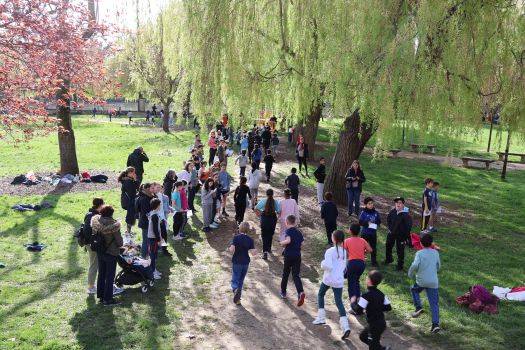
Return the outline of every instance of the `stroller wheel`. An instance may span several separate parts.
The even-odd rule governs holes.
[[[153,286],[154,284],[154,280],[149,280],[147,284],[150,286]]]
[[[142,286],[141,291],[143,293],[147,293],[148,289],[148,287],[149,286],[146,285]]]

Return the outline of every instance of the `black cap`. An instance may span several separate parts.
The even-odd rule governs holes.
[[[405,201],[403,197],[397,196],[399,197],[395,197],[394,200],[394,202],[402,201],[400,202],[405,203]]]

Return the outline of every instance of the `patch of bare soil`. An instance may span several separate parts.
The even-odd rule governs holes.
[[[88,183],[82,182],[67,184],[60,184],[55,186],[48,182],[42,180],[39,184],[31,186],[21,185],[11,185],[11,182],[15,176],[0,178],[0,195],[21,196],[39,195],[72,193],[81,192],[86,192],[108,190],[116,188],[120,188],[120,184],[117,182],[118,172],[102,171],[95,171],[97,170],[91,172],[92,175],[101,174],[108,176],[108,179],[107,183]],[[41,177],[50,176],[53,174],[47,173],[38,173],[34,174]]]

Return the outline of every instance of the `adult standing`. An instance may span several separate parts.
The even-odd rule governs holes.
[[[308,146],[309,145],[304,142],[304,139],[302,135],[300,135],[297,143],[296,150],[296,155],[299,166],[299,171],[302,175],[302,168],[304,165],[306,175],[308,178],[307,160],[309,156]]]
[[[126,216],[125,221],[127,226],[126,229],[126,234],[130,234],[132,226],[135,224],[136,217],[135,214],[135,199],[137,195],[137,182],[135,168],[129,167],[118,176],[118,182],[121,183],[121,206],[126,212]]]
[[[100,214],[93,217],[91,223],[93,231],[101,234],[104,240],[105,248],[105,252],[97,252],[98,266],[97,296],[105,306],[111,306],[120,304],[113,297],[114,292],[113,287],[116,269],[117,257],[120,253],[120,249],[123,244],[123,239],[120,233],[120,223],[113,219],[114,209],[110,206],[105,206],[100,209]]]
[[[153,197],[151,189],[152,185],[150,183],[146,183],[141,186],[140,192],[135,201],[136,216],[138,216],[138,226],[142,231],[142,237],[141,254],[143,258],[146,258],[148,250],[148,228],[149,220],[148,215],[151,210],[150,202]]]
[[[209,159],[208,164],[210,164],[210,167],[213,163],[214,165],[214,160],[217,150],[217,140],[215,131],[212,130],[210,133],[208,142],[209,150]]]
[[[386,258],[384,264],[389,264],[393,262],[392,251],[395,243],[397,256],[397,270],[399,271],[403,269],[404,261],[404,248],[409,237],[412,226],[412,219],[409,214],[409,210],[404,206],[405,202],[403,197],[398,197],[394,199],[395,206],[389,213],[387,217],[387,222],[388,232],[386,240]]]
[[[272,242],[277,222],[277,218],[280,213],[280,203],[273,198],[274,194],[273,189],[268,189],[266,192],[266,197],[257,203],[255,210],[256,211],[256,215],[260,217],[261,233],[263,245],[263,259],[268,260],[268,255],[271,251]]]
[[[127,166],[135,169],[137,184],[139,187],[143,179],[144,169],[143,162],[150,162],[148,157],[141,146],[138,146],[128,157],[127,162]]]
[[[104,202],[102,198],[94,198],[92,202],[92,207],[88,211],[84,218],[83,235],[85,239],[90,238],[92,233],[91,220],[95,215],[98,215],[100,210],[103,206]],[[95,294],[96,292],[95,282],[96,280],[98,268],[98,261],[96,252],[95,252],[88,247],[87,249],[89,256],[88,281],[88,288],[87,290],[88,294]],[[86,241],[86,243],[90,243],[90,241]]]
[[[346,180],[347,199],[348,205],[348,215],[350,216],[354,213],[358,218],[360,211],[360,198],[362,190],[362,185],[366,180],[365,176],[361,168],[360,164],[358,160],[354,160],[351,166],[348,170],[345,176]]]
[[[314,172],[314,176],[316,180],[316,184],[317,196],[318,204],[321,205],[323,201],[324,191],[324,182],[326,177],[326,173],[325,158],[321,157],[319,161],[319,165],[317,168]]]

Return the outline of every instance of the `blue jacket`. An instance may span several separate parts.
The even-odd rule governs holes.
[[[381,219],[379,214],[375,208],[371,210],[365,207],[361,212],[359,218],[359,224],[363,227],[362,231],[362,235],[363,234],[375,235],[381,223]],[[373,229],[368,227],[369,226],[369,222],[371,222],[377,224],[377,229]]]

